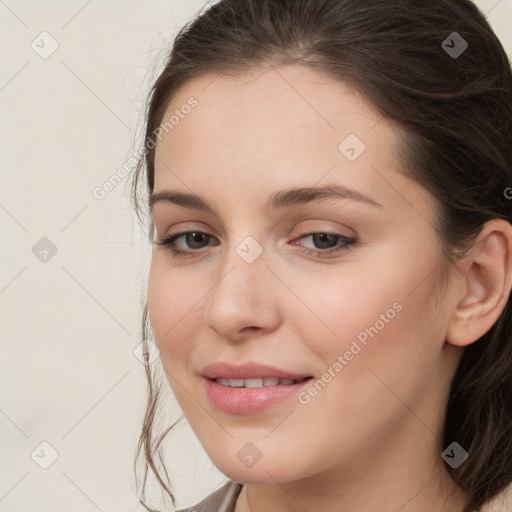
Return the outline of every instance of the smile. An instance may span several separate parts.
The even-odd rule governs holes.
[[[231,379],[219,377],[213,380],[226,387],[241,388],[239,387],[252,388],[282,385],[280,386],[289,386],[301,382],[307,378],[296,379],[292,379],[273,377],[238,379]]]
[[[205,393],[210,403],[216,408],[225,413],[241,415],[248,415],[257,413],[293,398],[306,386],[313,377],[298,379],[283,379],[272,377],[240,379],[229,379],[220,377],[214,379],[202,378]]]

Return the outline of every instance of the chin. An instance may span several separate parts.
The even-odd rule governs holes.
[[[214,465],[225,475],[232,480],[240,483],[249,484],[276,485],[276,481],[280,483],[285,483],[295,481],[308,476],[302,473],[297,464],[290,464],[285,461],[278,458],[279,456],[275,454],[267,458],[263,457],[256,462],[251,466],[248,460],[247,465],[239,459],[236,454],[232,457],[227,457],[225,452],[216,457],[215,454],[208,453]]]

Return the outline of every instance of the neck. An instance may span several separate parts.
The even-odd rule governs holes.
[[[443,484],[433,476],[415,493],[411,490],[393,498],[391,493],[378,493],[374,488],[364,495],[349,494],[341,497],[337,492],[330,495],[321,494],[317,492],[303,493],[298,493],[287,485],[267,486],[248,484],[244,485],[236,503],[235,512],[262,512],[270,510],[279,510],[285,512],[303,512],[307,510],[321,510],[325,512],[350,512],[357,510],[368,512],[431,512],[435,510],[439,512],[463,512],[467,502],[467,495],[453,483]],[[440,488],[445,490],[442,494]]]
[[[441,457],[442,441],[416,419],[406,429],[395,434],[395,438],[389,445],[392,449],[383,452],[381,444],[369,442],[365,451],[356,453],[351,461],[345,460],[343,467],[333,466],[322,473],[298,480],[285,482],[276,474],[269,473],[270,479],[267,483],[245,484],[237,500],[235,512],[265,512],[269,510],[279,510],[285,512],[303,512],[307,510],[321,510],[325,512],[398,512],[463,512],[468,501],[468,496],[451,478]]]

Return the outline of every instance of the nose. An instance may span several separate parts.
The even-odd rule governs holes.
[[[265,251],[254,261],[250,263],[246,262],[233,248],[223,267],[218,280],[210,292],[205,313],[205,322],[209,327],[226,340],[237,342],[257,333],[259,335],[269,332],[277,328],[281,321],[276,286],[278,282],[273,274],[265,264]]]

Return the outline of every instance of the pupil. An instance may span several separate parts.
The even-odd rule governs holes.
[[[313,238],[315,245],[320,246],[319,248],[329,248],[333,246],[325,247],[324,243],[327,238],[327,242],[329,242],[329,240],[335,244],[336,240],[336,235],[324,233],[318,233],[320,234],[315,234],[314,233]]]

